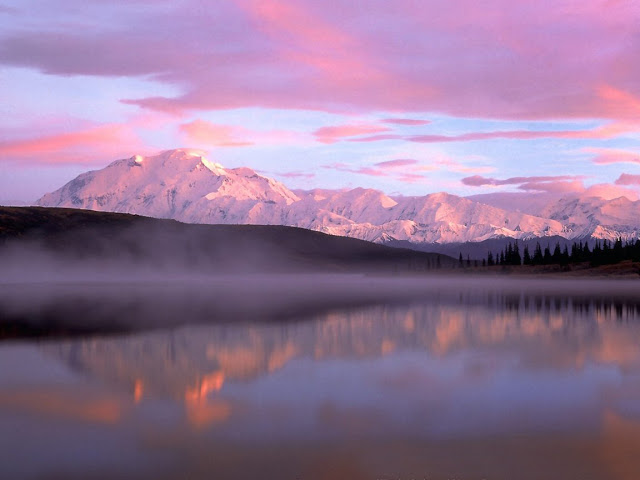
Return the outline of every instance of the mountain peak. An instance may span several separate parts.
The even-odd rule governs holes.
[[[201,164],[214,174],[218,176],[225,175],[227,170],[220,164],[209,160],[205,155],[204,151],[196,149],[182,148],[177,149],[166,150],[155,156],[145,156],[138,154],[133,155],[128,161],[129,166],[148,166],[151,168],[172,168],[178,170],[184,170],[187,163],[192,168]],[[122,161],[118,160],[111,165],[119,165]]]
[[[180,157],[184,158],[197,157],[204,157],[206,152],[202,150],[189,148],[178,148],[174,149],[165,150],[156,156],[166,158],[173,157]]]
[[[596,236],[603,238],[635,238],[639,235],[640,202],[631,202],[624,198],[610,200],[574,197],[560,198],[537,208],[537,212],[520,210],[512,201],[503,207],[442,192],[416,197],[390,197],[378,190],[363,188],[347,190],[314,190],[310,192],[293,192],[283,184],[246,167],[227,168],[209,159],[200,150],[181,148],[166,151],[154,156],[137,155],[114,162],[104,169],[84,173],[58,190],[42,197],[37,204],[44,206],[70,207],[138,214],[193,223],[256,224],[296,226],[328,233],[379,242],[390,240],[406,240],[416,243],[442,243],[475,242],[497,237],[526,238],[557,235],[569,238]]]

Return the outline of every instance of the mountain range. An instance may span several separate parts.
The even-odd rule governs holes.
[[[103,169],[84,173],[54,192],[45,195],[36,202],[38,206],[67,207],[136,214],[202,224],[255,224],[292,226],[380,243],[401,242],[405,245],[454,244],[502,239],[528,240],[543,237],[573,240],[638,238],[640,227],[640,201],[631,201],[625,197],[609,200],[598,197],[564,196],[541,204],[532,201],[528,211],[500,208],[481,196],[468,198],[445,193],[434,193],[423,196],[389,196],[379,190],[360,188],[345,190],[294,190],[249,168],[227,168],[206,158],[199,150],[177,149],[146,157],[138,155],[115,161]]]

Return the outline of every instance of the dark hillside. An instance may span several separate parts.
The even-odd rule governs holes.
[[[70,262],[102,262],[110,266],[117,264],[150,266],[166,268],[184,268],[201,272],[242,271],[278,272],[307,271],[369,272],[374,271],[399,272],[421,271],[449,267],[455,263],[455,259],[442,255],[387,247],[360,240],[334,236],[294,227],[249,225],[196,225],[132,215],[72,209],[36,207],[0,207],[0,245],[17,260],[20,252],[27,252],[32,249],[54,256],[57,261]]]

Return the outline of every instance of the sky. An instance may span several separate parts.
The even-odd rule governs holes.
[[[209,158],[228,167],[248,166],[295,189],[372,187],[396,195],[421,195],[442,191],[462,195],[507,192],[558,194],[574,193],[638,199],[640,191],[640,3],[636,0],[285,0],[111,0],[0,0],[0,203],[28,203],[90,169],[99,169],[117,159],[182,147],[203,149]]]

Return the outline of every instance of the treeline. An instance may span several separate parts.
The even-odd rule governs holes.
[[[627,260],[640,262],[640,239],[624,243],[619,237],[614,243],[608,240],[597,240],[591,250],[587,242],[573,243],[570,251],[566,244],[562,249],[558,241],[552,251],[549,244],[543,249],[538,241],[532,254],[526,244],[521,255],[517,239],[513,244],[509,242],[505,249],[499,252],[494,256],[493,252],[489,252],[487,258],[482,261],[482,266],[507,265],[565,265],[589,262],[593,266],[615,264]]]

